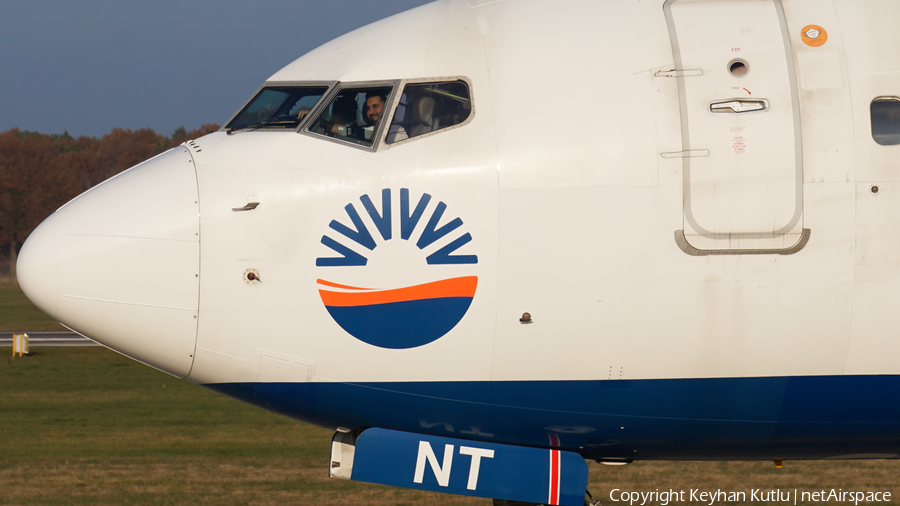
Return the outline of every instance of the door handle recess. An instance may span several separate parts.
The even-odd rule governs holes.
[[[673,78],[682,77],[699,76],[703,75],[703,71],[700,69],[673,69],[671,70],[661,70],[654,73],[654,77],[662,77]]]
[[[259,206],[259,202],[249,202],[242,207],[236,208],[232,208],[232,211],[246,211],[253,210]]]
[[[767,100],[732,99],[728,100],[713,102],[709,104],[709,111],[715,113],[739,113],[763,111],[768,109],[769,105]]]

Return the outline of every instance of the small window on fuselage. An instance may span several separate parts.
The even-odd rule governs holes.
[[[284,130],[297,128],[308,113],[315,105],[327,90],[326,86],[313,86],[311,87],[265,87],[249,102],[233,120],[226,125],[226,129],[230,131],[238,129],[279,129]]]
[[[328,105],[308,128],[310,132],[367,147],[372,145],[390,99],[391,86],[370,86],[366,87],[350,87],[342,88]]]
[[[471,114],[472,108],[468,84],[461,80],[445,82],[415,83],[406,85],[401,96],[386,137],[386,143],[397,142],[455,126],[465,122]]]
[[[878,97],[870,104],[872,135],[875,142],[881,145],[896,145],[900,144],[900,97]]]

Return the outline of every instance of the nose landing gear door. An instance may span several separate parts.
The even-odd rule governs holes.
[[[683,228],[679,242],[683,249],[716,253],[789,253],[803,239],[802,166],[800,143],[800,120],[795,71],[786,24],[780,0],[728,0],[713,2],[702,0],[668,0],[664,5],[677,71],[683,152],[692,154],[683,158]]]

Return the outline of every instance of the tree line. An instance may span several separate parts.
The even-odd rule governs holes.
[[[164,136],[149,129],[132,130],[116,128],[101,138],[83,136],[75,138],[67,134],[45,134],[20,130],[16,128],[0,133],[0,262],[0,275],[6,274],[14,280],[15,263],[18,252],[27,237],[38,224],[68,201],[97,184],[147,159],[189,140],[217,130],[219,125],[206,124],[190,132],[180,127],[170,136]]]

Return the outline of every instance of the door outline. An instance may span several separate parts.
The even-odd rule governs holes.
[[[808,241],[808,233],[802,228],[803,208],[803,172],[798,83],[789,34],[781,0],[770,0],[776,14],[781,32],[787,71],[794,139],[793,146],[793,178],[795,203],[793,214],[787,222],[771,232],[747,231],[737,231],[725,233],[711,231],[699,224],[694,214],[691,181],[692,157],[683,157],[683,216],[685,228],[681,235],[692,248],[706,251],[733,250],[735,254],[742,254],[750,251],[779,253],[788,250],[795,252],[794,246],[802,244],[804,233]],[[675,75],[678,85],[679,109],[683,150],[703,150],[712,146],[693,146],[690,142],[690,124],[688,115],[686,81],[714,69],[703,69],[699,74],[679,73]],[[685,68],[678,39],[674,17],[671,10],[674,3],[686,0],[666,0],[663,6],[669,32],[676,71]],[[727,101],[729,97],[722,96],[722,100]],[[767,111],[760,111],[755,114],[763,114]]]

